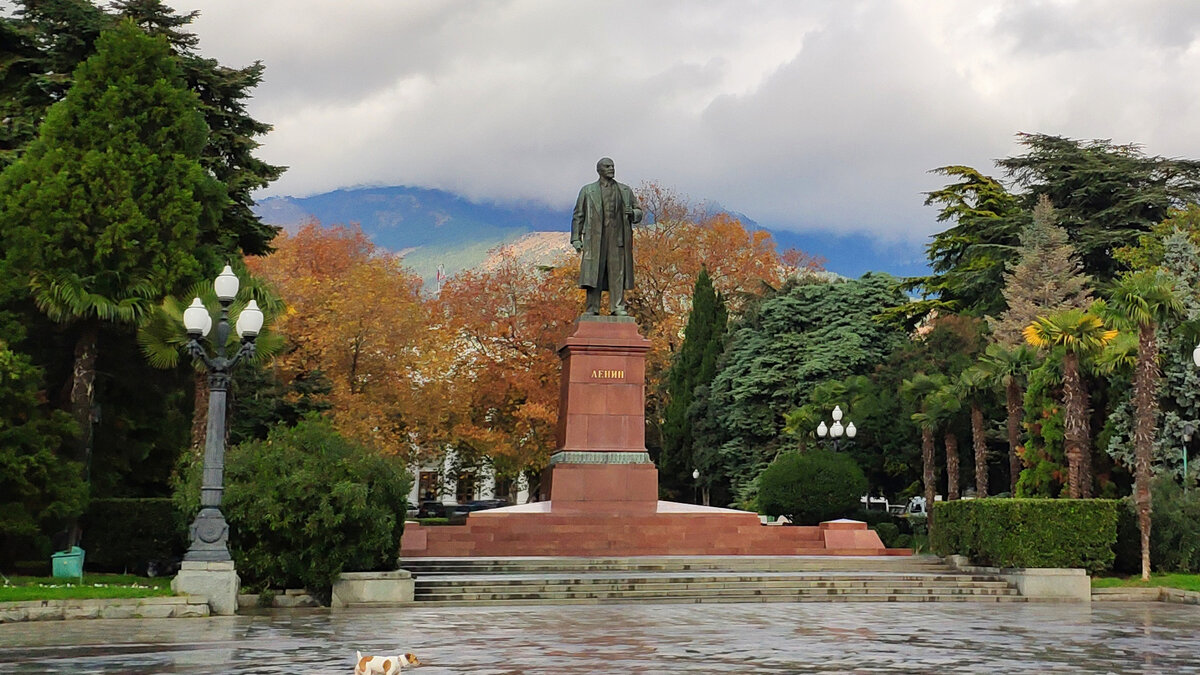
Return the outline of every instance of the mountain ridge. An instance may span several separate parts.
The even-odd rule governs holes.
[[[572,210],[531,202],[508,205],[473,201],[444,190],[403,186],[343,188],[305,197],[277,196],[258,201],[253,211],[266,223],[293,230],[312,219],[328,225],[357,223],[378,247],[395,252],[404,252],[404,262],[431,286],[441,265],[447,275],[481,265],[496,246],[520,242],[526,256],[542,257],[548,253],[537,250],[539,245],[561,248],[560,237],[528,237],[534,233],[568,233]],[[867,271],[884,271],[899,277],[928,274],[921,243],[889,242],[863,234],[820,231],[799,232],[761,226],[745,214],[728,210],[749,228],[770,231],[781,251],[792,247],[826,259],[826,268],[843,276],[856,277]]]

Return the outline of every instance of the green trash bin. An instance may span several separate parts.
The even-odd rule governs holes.
[[[68,550],[52,554],[52,577],[57,578],[82,578],[85,553],[83,549],[77,546],[73,546]]]

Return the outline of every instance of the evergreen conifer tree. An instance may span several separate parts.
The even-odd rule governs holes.
[[[1024,344],[1023,330],[1038,317],[1064,310],[1085,308],[1090,298],[1090,279],[1085,275],[1064,230],[1055,224],[1055,209],[1044,195],[1034,208],[1033,221],[1021,235],[1020,257],[1004,276],[1005,282],[1003,293],[1007,308],[991,325],[997,341],[1009,347],[1015,347]]]
[[[715,291],[706,269],[702,268],[694,285],[691,311],[680,350],[668,374],[668,390],[670,398],[665,410],[662,428],[663,446],[660,462],[660,484],[665,492],[679,498],[689,494],[688,487],[693,485],[692,471],[696,468],[694,453],[693,421],[689,419],[689,411],[693,406],[696,388],[710,383],[716,372],[716,361],[720,354],[726,319],[726,313],[723,300]]]
[[[37,138],[19,160],[0,174],[0,244],[7,273],[17,277],[40,310],[53,321],[69,325],[76,338],[70,389],[70,410],[81,431],[77,459],[87,464],[91,447],[94,385],[100,331],[103,323],[135,321],[151,302],[186,287],[200,276],[196,250],[200,231],[214,226],[202,205],[220,196],[222,187],[199,163],[208,132],[195,95],[186,89],[181,73],[164,39],[151,38],[128,21],[97,39],[97,52],[76,70],[72,87],[63,100],[50,108]]]

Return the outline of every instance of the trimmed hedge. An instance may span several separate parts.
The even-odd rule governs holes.
[[[187,539],[186,528],[180,521],[171,498],[113,498],[91,500],[81,523],[84,533],[81,545],[85,550],[85,564],[90,571],[146,573],[149,562],[164,563],[180,558],[186,550]]]
[[[1117,539],[1118,511],[1123,503],[1119,500],[1017,499],[997,499],[993,498],[934,503],[931,548],[940,556],[955,554],[965,555],[975,564],[1003,567],[1029,567],[1085,568],[1092,573],[1110,569],[1114,560],[1113,547]]]

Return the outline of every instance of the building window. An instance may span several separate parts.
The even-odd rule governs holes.
[[[437,501],[441,492],[440,487],[440,482],[438,473],[434,471],[421,471],[419,475],[419,488],[418,492],[420,501]]]
[[[463,472],[457,477],[456,494],[456,499],[458,503],[464,503],[475,499],[475,482],[476,478],[474,472]]]

